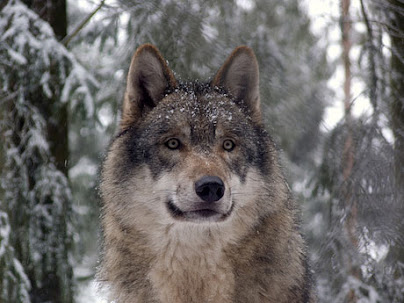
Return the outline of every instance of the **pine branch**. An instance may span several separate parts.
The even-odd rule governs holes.
[[[94,9],[94,11],[89,14],[73,31],[73,32],[69,34],[61,41],[64,46],[67,47],[70,42],[85,26],[97,12],[101,9],[105,2],[105,0],[102,0],[98,7]]]

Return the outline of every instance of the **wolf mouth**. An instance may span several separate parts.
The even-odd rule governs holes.
[[[167,203],[167,207],[169,211],[174,218],[178,220],[195,222],[202,221],[206,221],[217,222],[224,221],[231,213],[233,209],[233,203],[229,211],[225,213],[221,213],[212,209],[204,208],[196,210],[188,211],[183,211],[176,206],[170,199]]]

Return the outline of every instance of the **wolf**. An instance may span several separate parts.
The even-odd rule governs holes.
[[[118,133],[110,145],[102,168],[101,181],[103,252],[99,276],[108,286],[115,303],[180,303],[313,302],[312,280],[308,265],[304,241],[299,230],[299,213],[281,169],[275,144],[264,127],[260,105],[258,62],[254,53],[248,46],[240,46],[233,51],[209,83],[179,82],[158,50],[153,45],[145,44],[137,49],[130,64]]]

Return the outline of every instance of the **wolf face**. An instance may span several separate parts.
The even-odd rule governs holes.
[[[278,163],[275,145],[263,127],[260,108],[258,64],[254,54],[248,47],[237,47],[223,65],[210,83],[204,84],[198,82],[178,83],[156,48],[147,44],[139,48],[134,55],[129,70],[119,133],[112,141],[102,169],[101,192],[103,203],[102,218],[104,249],[101,279],[110,283],[114,301],[121,303],[140,303],[261,302],[307,302],[311,301],[310,282],[303,241],[298,230],[298,219],[294,204]]]
[[[136,52],[129,73],[120,133],[112,145],[113,149],[120,141],[119,156],[121,165],[114,164],[118,169],[115,178],[126,184],[132,191],[132,196],[120,202],[125,210],[136,207],[136,215],[154,212],[159,221],[188,222],[199,223],[220,222],[229,219],[245,202],[247,195],[252,192],[252,188],[261,186],[250,177],[257,171],[265,171],[266,175],[273,165],[271,159],[274,146],[262,126],[259,108],[258,81],[258,70],[255,57],[248,48],[242,47],[236,50],[210,84],[188,83],[179,85],[155,48],[146,44]]]

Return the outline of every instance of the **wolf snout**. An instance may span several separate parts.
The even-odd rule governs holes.
[[[223,197],[225,190],[225,186],[223,182],[219,177],[215,176],[205,176],[195,182],[195,189],[196,193],[203,201],[211,203],[219,200]]]

